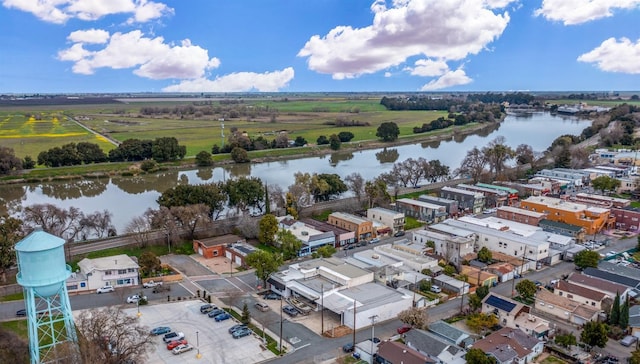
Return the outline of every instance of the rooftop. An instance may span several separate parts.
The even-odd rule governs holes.
[[[515,213],[532,217],[537,218],[539,218],[547,215],[546,213],[538,212],[519,208],[510,206],[499,206],[501,207],[497,207],[498,211],[503,211],[511,213]]]
[[[368,220],[352,214],[340,212],[334,212],[330,214],[330,218],[332,216],[335,218],[342,220],[349,221],[355,223],[359,225],[365,223],[370,223]]]
[[[444,209],[444,206],[438,205],[423,201],[406,198],[401,198],[396,201],[396,203],[398,203],[412,205],[418,206],[433,210],[437,210]]]
[[[473,196],[474,198],[485,197],[482,193],[470,191],[459,188],[447,186],[446,186],[441,189],[441,190],[469,196]]]
[[[627,289],[627,287],[616,283],[604,280],[599,278],[587,276],[587,275],[572,273],[567,280],[572,283],[583,286],[589,287],[608,293],[613,296],[617,293],[623,294]]]
[[[78,264],[83,273],[89,273],[93,271],[102,271],[122,269],[137,269],[140,267],[130,256],[123,254],[119,255],[92,259],[88,258],[83,258]]]
[[[244,242],[244,239],[239,236],[231,234],[227,234],[225,235],[202,239],[196,239],[196,242],[198,242],[206,247],[210,247],[235,243],[240,242]]]
[[[393,341],[385,341],[387,342],[380,343],[378,349],[378,355],[391,363],[416,364],[434,363],[434,361],[427,356],[416,351],[401,343]]]
[[[602,301],[608,295],[602,292],[594,290],[567,282],[560,280],[556,284],[554,294],[558,291],[563,291],[571,294],[580,296],[598,302]]]

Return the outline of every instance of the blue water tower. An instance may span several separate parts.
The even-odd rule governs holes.
[[[15,248],[17,255],[18,269],[17,282],[24,288],[24,297],[27,316],[31,363],[38,363],[55,362],[77,352],[77,338],[66,285],[66,280],[71,276],[71,267],[65,263],[64,240],[41,230],[37,229],[16,244]]]

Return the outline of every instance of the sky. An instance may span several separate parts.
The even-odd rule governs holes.
[[[634,91],[640,89],[640,0],[163,0],[0,0],[0,93],[88,93],[141,92],[173,93],[240,92],[352,92],[477,91]]]

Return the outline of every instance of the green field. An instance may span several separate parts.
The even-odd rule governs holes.
[[[245,132],[252,138],[263,137],[268,140],[274,139],[277,132],[286,131],[291,141],[300,135],[313,145],[320,135],[330,136],[346,130],[356,135],[351,143],[377,141],[376,130],[382,122],[395,122],[400,127],[400,138],[415,138],[413,128],[448,114],[440,111],[387,111],[380,103],[380,98],[319,97],[321,98],[277,99],[249,99],[230,105],[219,100],[187,101],[145,101],[122,104],[65,106],[56,111],[41,106],[18,111],[15,107],[0,109],[1,130],[0,135],[1,145],[13,148],[18,157],[29,155],[35,159],[41,151],[73,142],[87,141],[97,143],[106,151],[115,148],[105,138],[92,134],[75,123],[71,118],[97,133],[121,142],[128,139],[153,139],[161,137],[177,137],[179,144],[187,146],[187,157],[194,156],[201,151],[210,151],[215,143],[221,147],[233,130]],[[210,107],[216,111],[205,115],[179,115],[173,112],[143,116],[140,112],[143,107],[164,108],[171,109],[190,106],[197,108]],[[355,122],[369,125],[339,127],[333,124],[338,120]],[[229,116],[229,110],[239,110],[233,117]],[[223,122],[225,141],[221,136]],[[301,152],[288,150],[286,154]],[[259,155],[269,154],[262,150]]]
[[[565,105],[572,105],[580,103],[585,103],[590,106],[614,107],[620,105],[624,103],[636,106],[640,106],[640,101],[622,100],[587,100],[565,99],[559,99],[555,100],[546,100],[546,103],[550,104]]]

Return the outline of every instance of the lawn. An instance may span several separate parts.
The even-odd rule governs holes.
[[[540,362],[540,364],[567,364],[567,362],[555,356],[550,355]]]

